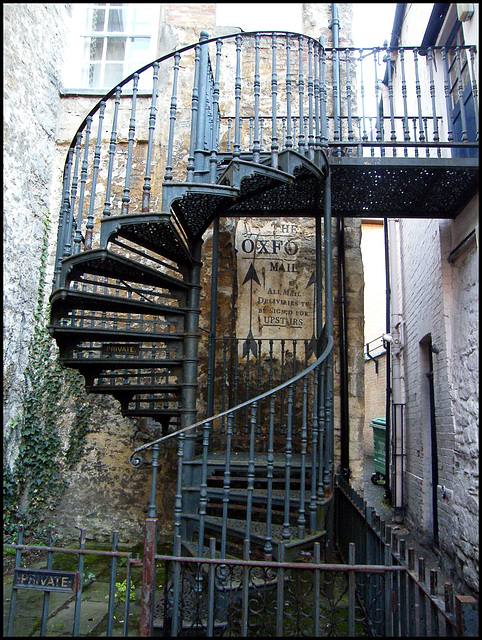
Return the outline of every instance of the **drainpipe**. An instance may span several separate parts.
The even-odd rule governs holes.
[[[390,277],[390,334],[385,336],[391,347],[392,403],[391,410],[391,448],[390,452],[391,462],[391,490],[392,504],[396,514],[401,515],[401,510],[403,506],[403,467],[404,453],[403,422],[404,406],[402,392],[402,377],[401,358],[403,346],[402,341],[402,329],[403,319],[399,287],[399,272],[398,242],[399,220],[389,219],[388,224]]]
[[[348,382],[347,320],[346,311],[345,255],[345,239],[344,222],[342,217],[337,217],[337,240],[338,262],[338,293],[339,303],[338,307],[339,315],[340,365],[340,473],[347,481],[350,477],[349,456],[349,405]]]

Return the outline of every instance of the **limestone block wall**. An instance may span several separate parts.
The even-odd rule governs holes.
[[[58,205],[56,199],[52,197],[52,187],[55,181],[56,135],[60,102],[61,73],[69,29],[71,12],[69,4],[5,3],[4,8],[4,123],[3,277],[4,383],[4,430],[6,463],[12,467],[18,452],[16,433],[13,426],[20,416],[24,389],[24,375],[33,328],[33,316],[37,306],[41,248],[47,215],[51,220],[51,244],[55,243],[56,229],[54,210]],[[48,266],[50,275],[52,266],[51,260]]]

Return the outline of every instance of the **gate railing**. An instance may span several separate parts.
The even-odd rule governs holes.
[[[375,531],[371,546],[376,559],[367,563],[363,543],[342,541],[348,560],[326,563],[320,543],[315,543],[310,551],[304,551],[302,561],[285,562],[283,548],[278,562],[247,559],[241,560],[220,558],[215,540],[211,539],[208,557],[183,557],[153,553],[146,566],[130,552],[118,552],[118,534],[113,533],[112,551],[85,549],[86,531],[82,529],[78,548],[55,547],[51,529],[48,545],[23,544],[23,532],[20,526],[17,544],[5,544],[4,549],[15,549],[16,558],[13,589],[4,589],[4,597],[10,597],[9,613],[4,633],[8,637],[28,634],[25,619],[40,636],[58,635],[60,630],[75,636],[147,636],[161,632],[164,636],[193,635],[236,637],[266,636],[319,637],[334,636],[357,637],[403,637],[478,636],[477,602],[471,597],[453,596],[452,585],[445,583],[445,605],[437,594],[436,571],[431,571],[430,586],[424,583],[422,558],[416,575],[413,550],[408,550],[408,567],[403,551],[393,544],[394,534],[378,520],[373,528],[368,521],[365,528]],[[338,484],[336,498],[344,518],[343,529],[350,530],[360,510]],[[37,568],[23,568],[22,552],[34,551],[43,553],[43,564]],[[142,580],[150,582],[148,587],[153,596],[148,607],[134,595],[134,579],[137,592]],[[94,575],[89,559],[106,559],[105,576]],[[75,571],[63,571],[66,556],[74,556]],[[153,523],[149,519],[146,523],[146,539]],[[174,597],[174,584],[177,579],[179,590],[178,597]],[[58,585],[68,584],[71,576],[70,590]]]
[[[431,569],[427,580],[424,557],[418,557],[418,568],[415,561],[415,550],[407,547],[405,539],[382,520],[373,508],[368,506],[361,496],[340,476],[336,476],[335,493],[335,535],[339,552],[344,560],[350,557],[352,545],[356,547],[358,561],[364,564],[383,564],[405,569],[389,576],[388,583],[382,583],[377,577],[370,583],[359,583],[357,593],[362,607],[370,609],[373,591],[389,588],[391,595],[391,601],[385,612],[384,618],[378,619],[375,627],[376,635],[420,637],[457,636],[478,636],[478,602],[470,596],[455,595],[452,584],[447,582],[443,586],[444,592],[441,596],[437,569]]]

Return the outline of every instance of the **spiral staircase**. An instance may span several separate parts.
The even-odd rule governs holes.
[[[174,514],[175,556],[295,560],[321,542],[328,550],[333,541],[330,528],[334,465],[333,410],[333,324],[332,235],[332,215],[380,215],[380,210],[431,218],[430,208],[437,197],[437,216],[453,217],[477,186],[478,170],[471,160],[419,159],[416,140],[390,138],[392,157],[374,156],[382,147],[384,127],[377,121],[377,144],[365,134],[356,137],[349,72],[345,79],[346,116],[340,110],[342,88],[338,86],[331,104],[326,80],[328,63],[340,64],[339,53],[304,35],[266,32],[210,38],[203,32],[198,43],[161,58],[112,89],[88,114],[71,143],[65,167],[49,331],[58,344],[61,363],[82,373],[88,393],[109,395],[119,401],[123,416],[148,419],[160,427],[159,437],[135,450],[130,461],[137,466],[144,451],[152,452],[153,486],[149,516],[155,515],[157,453],[167,440],[178,439],[178,464]],[[316,329],[293,375],[280,377],[273,352],[266,360],[272,364],[268,385],[241,402],[199,415],[200,303],[203,235],[224,217],[312,218],[315,222]],[[208,353],[209,393],[228,384],[216,374],[215,349]],[[138,93],[141,74],[152,74],[151,96]],[[182,590],[175,579],[172,613],[177,617]],[[417,154],[396,157],[397,145]],[[356,52],[346,50],[346,69]],[[109,134],[105,133],[108,117],[112,124]],[[249,358],[250,348],[237,355]],[[430,200],[423,182],[430,184]],[[207,265],[215,275],[217,264]],[[247,366],[236,359],[235,368]]]

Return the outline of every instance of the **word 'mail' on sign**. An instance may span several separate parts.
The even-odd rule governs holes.
[[[102,356],[111,355],[126,355],[139,356],[139,344],[135,343],[102,343]]]
[[[18,588],[47,591],[56,591],[74,593],[79,589],[80,583],[80,576],[79,572],[73,572],[53,571],[37,569],[25,569],[21,568],[14,571],[14,576],[13,587]]]

